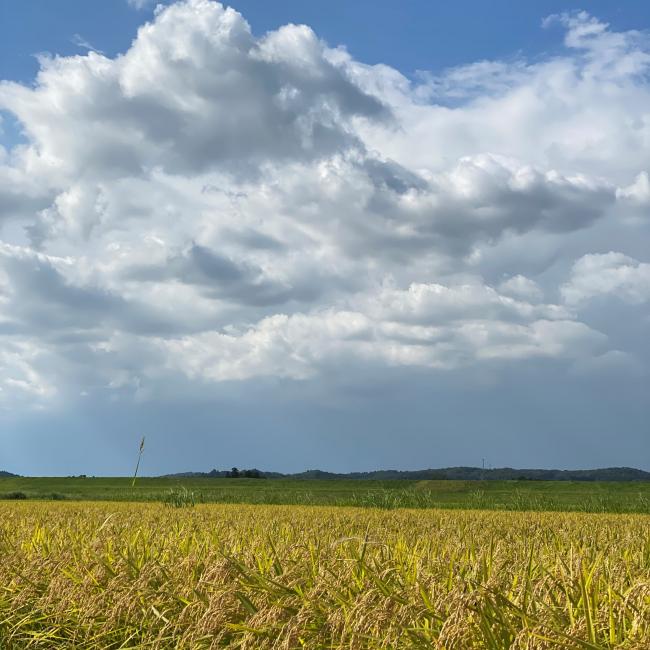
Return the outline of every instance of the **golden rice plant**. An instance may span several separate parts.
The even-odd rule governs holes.
[[[288,506],[203,505],[177,510],[160,504],[0,502],[0,648],[97,648],[240,648],[316,648],[542,649],[650,648],[650,517],[643,515],[377,509]]]

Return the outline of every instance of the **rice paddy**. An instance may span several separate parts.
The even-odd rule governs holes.
[[[448,508],[529,511],[564,511],[650,514],[650,482],[621,482],[422,480],[324,480],[276,479],[138,478],[134,486],[131,478],[30,477],[0,478],[0,500],[22,496],[28,499],[49,500],[128,501],[165,501],[171,492],[189,491],[197,503],[240,503],[278,505],[319,505],[391,508]]]
[[[443,649],[650,648],[650,516],[642,514],[606,514],[439,509],[402,509],[224,504],[172,509],[160,503],[26,501],[0,503],[0,647],[4,650],[20,648],[288,648],[438,648]]]

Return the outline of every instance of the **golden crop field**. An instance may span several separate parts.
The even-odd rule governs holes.
[[[209,505],[176,510],[154,503],[0,503],[0,647],[4,650],[19,648],[444,648],[448,650],[482,648],[650,648],[650,516],[618,515],[436,510],[398,510],[289,506]]]

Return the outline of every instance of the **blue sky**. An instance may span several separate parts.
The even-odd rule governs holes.
[[[169,2],[154,15],[152,2],[29,1],[0,4],[0,468],[27,474],[127,474],[142,434],[149,439],[143,469],[148,474],[238,466],[290,472],[315,467],[338,471],[471,465],[543,467],[650,466],[649,329],[650,319],[650,13],[643,2],[453,2],[233,2],[231,10],[208,0]]]
[[[586,9],[617,29],[650,29],[650,13],[645,2],[579,2],[541,1],[533,3],[515,3],[503,0],[492,2],[384,2],[335,0],[330,2],[293,0],[273,3],[243,0],[229,5],[244,14],[255,33],[262,34],[288,23],[303,23],[311,26],[331,46],[344,45],[355,58],[367,63],[387,63],[410,77],[418,71],[437,71],[480,59],[511,58],[524,54],[530,58],[556,53],[558,49],[557,30],[540,30],[541,19],[553,14]],[[44,53],[63,56],[77,55],[93,47],[112,57],[127,50],[143,21],[149,19],[157,3],[144,1],[139,9],[124,0],[90,3],[83,0],[29,0],[29,2],[7,1],[0,6],[0,78],[30,83],[38,71],[37,55]],[[11,116],[5,115],[4,133],[0,133],[0,141],[8,145],[21,141],[20,129]]]
[[[620,30],[650,28],[650,12],[645,1],[614,2],[610,1],[568,2],[541,0],[533,3],[498,0],[489,3],[473,1],[439,2],[412,1],[404,2],[385,2],[333,0],[263,2],[242,0],[229,4],[244,15],[256,33],[260,34],[291,22],[308,24],[332,46],[344,45],[356,59],[369,63],[386,63],[407,74],[420,70],[436,70],[482,59],[509,58],[523,51],[528,57],[558,50],[557,30],[540,30],[540,23],[547,15],[578,10],[586,10]],[[40,52],[68,55],[84,52],[75,36],[80,36],[93,46],[111,56],[126,51],[142,22],[150,17],[155,3],[151,2],[139,10],[120,0],[90,3],[83,0],[32,0],[21,2],[8,0],[0,5],[0,24],[3,30],[0,45],[0,78],[30,82],[39,68],[33,56]]]

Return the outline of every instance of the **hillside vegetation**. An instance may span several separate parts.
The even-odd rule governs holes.
[[[592,481],[650,481],[650,472],[628,467],[616,467],[582,470],[533,469],[495,468],[461,467],[455,467],[406,471],[389,469],[365,472],[335,473],[316,469],[292,474],[284,474],[276,472],[266,472],[258,470],[244,470],[258,473],[260,477],[326,480],[494,480]],[[170,478],[225,478],[231,476],[232,471],[215,469],[209,472],[186,472],[166,475]]]

